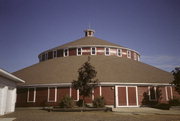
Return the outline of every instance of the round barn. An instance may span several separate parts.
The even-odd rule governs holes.
[[[18,86],[17,95],[17,101],[16,106],[21,107],[42,107],[48,105],[57,106],[63,97],[63,96],[67,95],[71,97],[76,101],[80,100],[79,91],[71,88],[71,82],[78,78],[78,69],[87,61],[89,56],[91,58],[90,63],[94,66],[97,73],[97,77],[100,82],[98,86],[92,91],[92,95],[86,99],[86,103],[91,103],[97,97],[102,95],[105,99],[107,106],[118,107],[138,107],[142,105],[142,101],[144,97],[144,93],[148,94],[150,100],[157,100],[157,89],[161,91],[161,102],[165,103],[177,96],[179,96],[174,90],[170,83],[174,79],[171,73],[164,71],[152,66],[140,62],[140,54],[136,51],[132,49],[128,48],[94,37],[95,30],[88,29],[83,32],[85,32],[85,37],[79,39],[63,45],[50,49],[39,54],[39,63],[33,65],[13,73],[13,74],[22,79],[27,81],[26,83]]]

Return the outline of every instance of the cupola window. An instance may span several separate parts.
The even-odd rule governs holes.
[[[82,55],[82,48],[77,48],[77,55]]]
[[[137,60],[137,57],[135,52],[134,55],[134,60]]]
[[[48,58],[48,53],[45,53],[45,60],[49,59]]]
[[[96,49],[97,48],[93,47],[91,49],[91,55],[96,55]]]
[[[120,56],[122,56],[122,49],[118,49],[117,51],[117,55]]]
[[[53,58],[56,58],[57,56],[57,50],[54,50],[53,53]]]
[[[110,48],[105,48],[105,55],[110,55]]]
[[[68,56],[69,55],[68,50],[69,49],[64,49],[64,57]]]
[[[127,57],[130,58],[131,58],[131,51],[128,50],[127,53]]]

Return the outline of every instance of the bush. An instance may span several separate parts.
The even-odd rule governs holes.
[[[83,107],[83,100],[81,99],[79,99],[79,102],[78,100],[76,104],[78,105],[76,106]]]
[[[65,108],[70,108],[74,107],[74,102],[72,98],[66,95],[67,96],[64,96],[60,103],[60,107]]]
[[[180,106],[180,100],[178,99],[173,99],[169,101],[169,105],[174,106]]]
[[[93,106],[97,108],[102,107],[106,106],[105,105],[105,102],[104,97],[99,97],[95,98],[95,100],[93,102]]]
[[[165,103],[162,103],[152,106],[154,108],[166,110],[169,110],[170,109],[170,105]]]

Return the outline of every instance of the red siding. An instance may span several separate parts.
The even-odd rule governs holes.
[[[91,51],[90,53],[91,49],[88,47],[86,48],[82,48],[82,51],[90,51],[88,52],[82,52],[82,55],[91,55]]]
[[[114,98],[114,87],[101,87],[102,89],[102,95],[105,99],[107,105],[114,105],[114,101],[115,103]]]
[[[71,95],[72,93],[72,98],[75,100],[77,100],[77,90],[72,88]]]
[[[141,86],[139,87],[138,88],[138,97],[139,105],[143,104],[142,103],[142,101],[144,97],[144,93],[147,93],[148,95],[148,87],[146,86]]]
[[[69,49],[69,56],[70,56],[76,55],[76,48],[73,48]]]
[[[35,89],[33,88],[29,88],[29,100],[27,101],[34,101],[34,93]]]
[[[96,87],[94,90],[94,99],[100,96],[100,87]]]
[[[98,50],[103,52],[97,52],[97,55],[104,55],[104,51],[103,53],[104,49],[105,48],[99,48],[95,49],[98,51]]]
[[[118,87],[118,102],[119,106],[126,106],[127,105],[126,100],[126,87]]]
[[[128,98],[129,106],[137,105],[136,98],[136,88],[134,87],[128,87]]]
[[[57,90],[57,99],[60,103],[61,100],[65,95],[70,96],[70,88],[68,87],[59,87]]]
[[[53,87],[51,88],[49,88],[49,101],[55,101],[55,88]]]

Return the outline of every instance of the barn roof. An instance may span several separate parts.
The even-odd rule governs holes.
[[[95,68],[97,72],[97,78],[98,78],[100,82],[110,82],[129,83],[170,83],[173,79],[173,77],[171,73],[164,71],[152,66],[140,62],[125,58],[121,57],[96,55],[97,56],[90,56],[91,57],[91,61],[90,62]],[[88,56],[68,56],[70,57],[59,58],[53,59],[36,64],[18,71],[13,73],[15,75],[20,78],[27,81],[25,85],[38,84],[43,84],[64,83],[71,83],[73,79],[74,80],[77,79],[78,74],[78,70],[82,65],[83,63],[87,61],[88,57]]]

